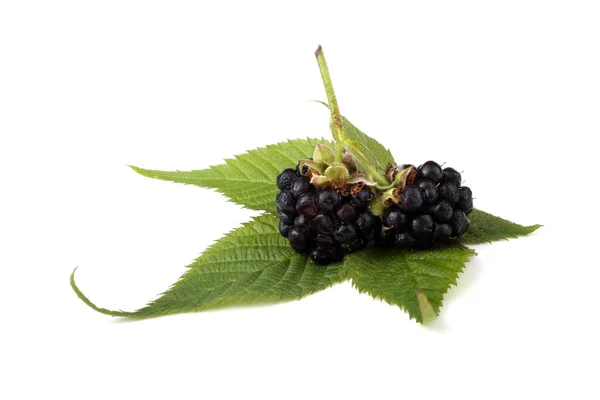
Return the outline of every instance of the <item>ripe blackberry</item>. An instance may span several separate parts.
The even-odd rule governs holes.
[[[467,187],[461,187],[462,177],[457,171],[451,168],[443,168],[433,161],[427,161],[418,168],[416,178],[401,190],[397,203],[388,208],[381,217],[381,224],[377,226],[374,236],[377,243],[381,245],[393,245],[400,248],[418,248],[429,247],[436,243],[459,237],[468,230],[469,224],[467,216],[473,209],[472,190]]]
[[[457,187],[453,183],[445,182],[439,186],[439,196],[443,199],[445,199],[453,205],[458,201],[459,195]]]
[[[453,184],[457,187],[460,187],[462,180],[461,174],[454,169],[448,167],[443,170],[444,179],[443,177],[444,182],[448,182]]]
[[[291,185],[290,191],[292,195],[296,198],[297,198],[304,193],[308,192],[312,189],[311,188],[310,182],[308,178],[304,176],[299,176],[301,177],[297,177],[292,181],[290,187]]]
[[[367,209],[373,195],[370,188],[361,184],[347,185],[339,191],[330,187],[320,188],[312,185],[309,178],[310,174],[306,168],[300,173],[300,162],[295,170],[290,168],[283,170],[277,178],[277,185],[280,190],[276,197],[279,219],[279,230],[282,236],[286,237],[296,252],[309,255],[311,262],[318,265],[323,265],[342,260],[345,254],[365,248],[380,224],[380,220]]]
[[[358,210],[365,210],[370,202],[374,197],[372,192],[368,186],[364,186],[355,194],[351,194],[351,201],[353,205],[355,205]]]
[[[472,211],[473,207],[472,190],[468,187],[465,186],[458,189],[459,197],[455,207],[465,212],[465,214],[468,214]]]
[[[284,190],[290,187],[291,183],[297,176],[294,170],[295,169],[287,168],[289,169],[285,169],[277,178],[277,182],[276,180],[277,185],[280,190]]]
[[[335,215],[341,223],[346,224],[356,220],[357,215],[357,211],[356,206],[349,202],[346,202],[339,206],[335,211]]]
[[[435,204],[437,201],[439,196],[438,189],[433,181],[427,179],[423,179],[419,181],[417,186],[422,190],[422,196],[425,203],[431,204]]]
[[[277,206],[279,211],[288,215],[296,214],[295,199],[289,190],[284,190],[277,194],[276,201]]]
[[[433,181],[435,183],[439,183],[443,179],[444,175],[443,171],[440,165],[433,161],[428,161],[421,165],[418,169],[417,180],[426,179]]]
[[[298,197],[296,201],[296,210],[300,216],[304,217],[307,220],[312,220],[318,213],[318,208],[315,195],[312,193],[305,192]]]
[[[336,190],[329,188],[319,191],[317,199],[318,201],[318,206],[322,212],[331,213],[334,209],[339,203],[341,199],[340,194]]]
[[[423,192],[419,186],[415,185],[407,185],[404,189],[404,193],[401,201],[398,206],[401,211],[408,212],[415,212],[421,209],[423,205]]]

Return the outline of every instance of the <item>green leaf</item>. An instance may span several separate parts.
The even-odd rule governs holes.
[[[276,185],[276,178],[281,171],[286,168],[294,168],[299,160],[312,156],[315,144],[320,143],[331,146],[330,142],[322,139],[303,139],[301,140],[292,140],[249,151],[232,159],[226,159],[225,163],[201,170],[168,172],[168,171],[149,170],[131,166],[135,171],[147,177],[180,183],[196,185],[201,187],[214,189],[228,197],[234,202],[254,210],[264,210],[276,213],[275,197],[279,190]]]
[[[384,300],[390,304],[398,306],[408,312],[411,317],[422,323],[428,322],[437,316],[442,305],[443,297],[451,285],[456,285],[458,275],[463,269],[464,265],[475,252],[465,247],[457,245],[424,251],[415,251],[392,249],[371,249],[349,255],[346,259],[345,265],[355,287],[361,292],[365,292],[376,298]]]
[[[469,229],[465,235],[459,239],[462,244],[475,244],[488,243],[495,241],[527,235],[533,232],[543,225],[539,225],[523,226],[503,219],[482,211],[475,209],[468,215],[470,222]]]
[[[385,171],[388,163],[396,164],[390,150],[389,150],[376,140],[362,132],[351,123],[346,117],[342,117],[344,132],[346,137],[359,143],[366,149],[365,155],[367,159],[372,165],[377,166],[381,171]],[[362,167],[363,171],[365,168],[363,165]]]
[[[267,303],[296,299],[324,289],[345,279],[343,263],[332,264],[325,268],[311,264],[306,256],[297,254],[289,245],[288,241],[279,234],[278,227],[278,218],[266,213],[232,231],[209,248],[189,266],[189,270],[168,290],[157,299],[138,311],[132,312],[117,311],[100,308],[91,302],[76,286],[73,273],[71,280],[72,287],[81,300],[97,311],[108,315],[138,318],[156,317],[168,314],[203,310],[214,307],[238,304]]]

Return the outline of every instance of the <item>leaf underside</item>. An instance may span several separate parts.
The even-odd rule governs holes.
[[[459,245],[423,251],[416,251],[392,249],[369,249],[365,251],[349,255],[346,260],[346,268],[354,286],[361,292],[365,292],[375,298],[381,299],[392,305],[396,305],[408,312],[411,317],[421,323],[428,322],[437,316],[442,305],[443,296],[452,285],[456,285],[457,279],[468,259],[476,253],[472,250]]]
[[[470,224],[469,229],[465,235],[460,239],[460,243],[468,245],[487,243],[500,240],[505,240],[509,238],[516,238],[521,236],[525,236],[535,231],[543,225],[539,225],[523,226],[503,219],[477,209],[474,209],[469,215]]]
[[[211,246],[189,266],[189,270],[166,292],[143,308],[133,312],[116,311],[99,308],[83,295],[76,285],[72,274],[71,284],[76,293],[84,302],[97,311],[108,315],[140,318],[155,317],[169,314],[203,310],[220,306],[269,303],[297,299],[324,289],[345,279],[343,263],[332,264],[325,268],[312,265],[306,256],[297,254],[289,245],[288,241],[278,233],[278,220],[275,216],[264,214],[234,230]]]
[[[249,151],[232,159],[226,159],[225,163],[201,170],[185,171],[166,171],[150,170],[131,166],[135,171],[147,177],[215,189],[229,198],[234,202],[254,210],[265,210],[272,213],[276,213],[275,197],[278,192],[276,181],[277,176],[284,168],[294,168],[299,160],[311,156],[317,143],[332,145],[328,141],[321,139],[299,139],[275,144]]]

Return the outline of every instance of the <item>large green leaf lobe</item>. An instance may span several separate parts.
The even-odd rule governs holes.
[[[249,151],[232,159],[226,159],[225,163],[201,170],[185,171],[162,171],[145,169],[134,166],[130,167],[142,175],[156,179],[194,185],[202,187],[215,189],[237,203],[254,210],[265,210],[275,214],[276,208],[274,200],[278,190],[276,184],[276,177],[284,168],[294,168],[299,160],[312,155],[315,144],[320,143],[328,144],[326,140],[310,139],[299,139],[280,143]]]
[[[451,285],[456,285],[457,279],[465,264],[475,252],[462,246],[447,247],[424,251],[417,251],[390,249],[370,249],[366,251],[349,255],[346,261],[348,272],[354,286],[361,292],[366,292],[375,298],[379,298],[391,304],[397,305],[409,313],[410,317],[422,323],[431,320],[438,314],[443,300],[443,296]]]
[[[181,312],[198,311],[218,306],[238,304],[266,303],[297,299],[326,288],[344,279],[343,263],[332,264],[325,269],[311,264],[306,256],[298,254],[292,250],[287,241],[278,233],[278,218],[268,214],[258,217],[231,232],[209,248],[189,266],[189,270],[168,290],[145,307],[133,312],[114,311],[99,308],[86,298],[76,285],[72,274],[71,284],[80,298],[95,310],[109,315],[135,317],[153,317]]]

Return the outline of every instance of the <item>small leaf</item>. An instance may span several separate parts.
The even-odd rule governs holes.
[[[470,223],[469,229],[465,235],[459,239],[462,244],[475,244],[488,243],[495,241],[527,235],[533,232],[543,225],[539,225],[523,226],[503,219],[482,211],[475,209],[468,215]]]
[[[389,150],[376,140],[362,132],[351,123],[346,117],[342,117],[345,137],[361,144],[367,150],[365,155],[367,159],[372,165],[377,166],[380,170],[384,171],[388,163],[396,164],[390,150]],[[360,169],[365,170],[364,166]]]
[[[168,290],[157,299],[138,311],[130,312],[107,310],[94,305],[76,286],[73,275],[71,277],[71,284],[78,297],[95,310],[108,315],[140,318],[155,317],[168,314],[203,310],[213,307],[238,304],[267,303],[296,299],[324,289],[345,279],[343,263],[332,264],[325,268],[311,264],[306,256],[298,254],[291,248],[287,240],[278,233],[278,217],[265,214],[232,231],[209,248],[189,266],[189,270]]]
[[[427,322],[435,318],[438,314],[445,294],[451,285],[456,285],[458,275],[463,269],[464,265],[475,252],[465,247],[459,245],[423,251],[415,251],[392,249],[381,249],[375,248],[348,255],[345,264],[354,286],[361,292],[366,292],[375,298],[379,298],[393,305],[397,305],[409,313],[410,317],[421,323]]]
[[[276,213],[275,197],[279,190],[276,185],[276,178],[281,171],[286,168],[294,168],[299,160],[311,156],[315,145],[319,143],[330,145],[329,141],[314,139],[303,139],[301,140],[292,140],[249,151],[232,159],[226,159],[225,163],[201,170],[168,172],[168,171],[149,170],[131,166],[135,171],[147,177],[180,183],[196,185],[201,187],[214,189],[228,197],[234,202],[254,210],[264,210]]]

